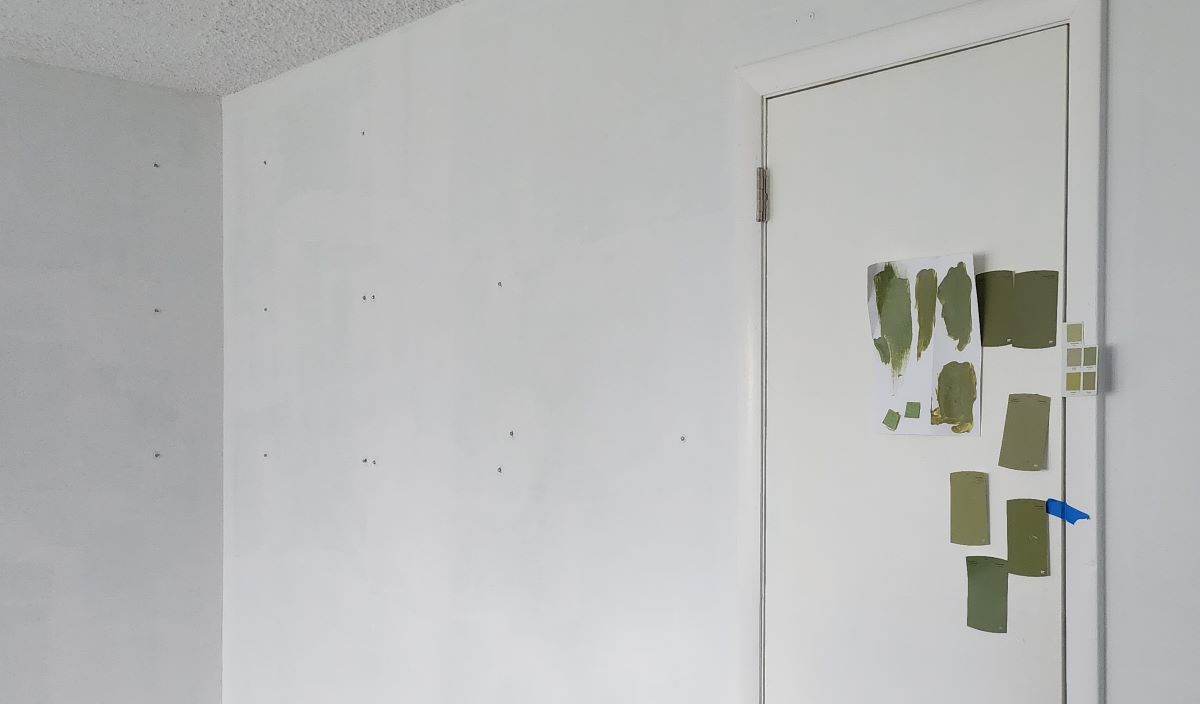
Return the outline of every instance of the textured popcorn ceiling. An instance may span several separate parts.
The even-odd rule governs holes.
[[[0,0],[0,55],[194,92],[225,95],[442,9],[459,0]]]

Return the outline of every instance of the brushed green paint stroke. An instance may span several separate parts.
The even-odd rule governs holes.
[[[942,305],[942,315],[949,337],[957,341],[957,351],[963,351],[970,340],[973,327],[973,318],[971,302],[972,281],[966,270],[965,263],[961,262],[949,270],[945,278],[937,288],[937,297]]]
[[[966,560],[968,583],[967,612],[967,627],[986,632],[1003,633],[1007,632],[1008,599],[1008,579],[1009,571],[1007,561],[999,558],[984,556],[968,556]]]
[[[876,303],[882,337],[886,343],[888,351],[887,363],[891,366],[893,378],[899,378],[903,373],[910,352],[912,341],[912,323],[910,287],[908,279],[899,277],[892,263],[887,263],[882,270],[873,276],[876,298]],[[877,341],[876,346],[882,355],[882,348]]]
[[[918,326],[918,338],[916,350],[916,356],[918,361],[931,342],[935,323],[935,319],[937,295],[937,275],[935,269],[923,269],[916,276],[915,292]]]
[[[873,340],[876,349],[880,356],[881,361],[884,365],[889,364],[890,358],[888,343],[884,337],[878,337]]]
[[[977,396],[977,378],[974,366],[969,362],[951,362],[943,366],[938,376],[936,394],[937,405],[931,413],[931,421],[932,425],[951,424],[953,433],[966,433],[972,430],[974,422],[973,409]]]

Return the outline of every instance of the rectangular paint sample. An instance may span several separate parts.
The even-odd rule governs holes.
[[[1082,365],[1085,366],[1096,366],[1098,361],[1098,348],[1093,346],[1094,347],[1089,347],[1083,348],[1082,353],[1083,360]]]
[[[984,556],[968,556],[966,560],[968,585],[967,608],[967,624],[970,628],[991,633],[1007,633],[1008,597],[1008,563],[1003,559]]]
[[[920,418],[921,412],[921,403],[917,402],[907,402],[904,417],[911,419],[916,419]]]
[[[1084,337],[1084,323],[1069,323],[1066,327],[1067,344],[1082,344]]]
[[[895,431],[899,425],[901,418],[900,414],[897,411],[889,409],[886,413],[882,424],[892,431]]]
[[[999,460],[999,466],[1017,470],[1034,471],[1046,469],[1049,428],[1050,398],[1036,394],[1010,394],[1009,399]]]
[[[990,538],[988,490],[989,486],[988,476],[985,472],[969,471],[963,471],[950,474],[950,522],[951,542],[955,544],[977,546],[990,544]]]
[[[1082,374],[1079,372],[1068,372],[1066,376],[1066,382],[1065,386],[1067,391],[1072,392],[1076,392],[1082,390]]]
[[[982,346],[987,347],[1007,346],[1011,343],[1014,314],[1014,272],[1005,270],[980,273],[976,276],[977,294],[979,301]]]
[[[1012,346],[1025,349],[1040,349],[1054,347],[1057,342],[1058,322],[1058,271],[1030,271],[1014,274],[1014,318],[1012,328]]]
[[[1046,504],[1045,500],[1025,499],[1012,499],[1007,502],[1008,567],[1010,574],[1031,577],[1044,577],[1049,575],[1049,516],[1046,511]]]
[[[1096,392],[1097,388],[1097,371],[1082,372],[1082,391]]]
[[[1066,364],[1070,367],[1078,367],[1083,366],[1083,349],[1079,348],[1070,348],[1066,350]]]

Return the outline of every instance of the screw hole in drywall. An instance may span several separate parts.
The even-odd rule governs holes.
[[[502,466],[498,466],[496,470],[498,474],[502,474]]]
[[[686,442],[687,440],[686,435],[681,435],[680,437],[680,441],[682,442]]]
[[[514,438],[515,436],[515,431],[511,430],[510,430],[508,434],[510,438]]]
[[[159,458],[161,457],[161,453],[155,452],[154,455],[155,458]]]
[[[160,164],[158,163],[154,163],[153,166],[155,168],[160,168]]]
[[[497,284],[498,287],[502,287],[503,285],[502,281],[498,281]]]
[[[158,308],[155,308],[153,309],[154,313],[159,313],[162,311]]]

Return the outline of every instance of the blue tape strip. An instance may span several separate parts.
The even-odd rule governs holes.
[[[1073,525],[1079,520],[1085,520],[1090,519],[1090,515],[1063,502],[1055,499],[1046,499],[1046,511],[1049,515],[1057,517]]]

